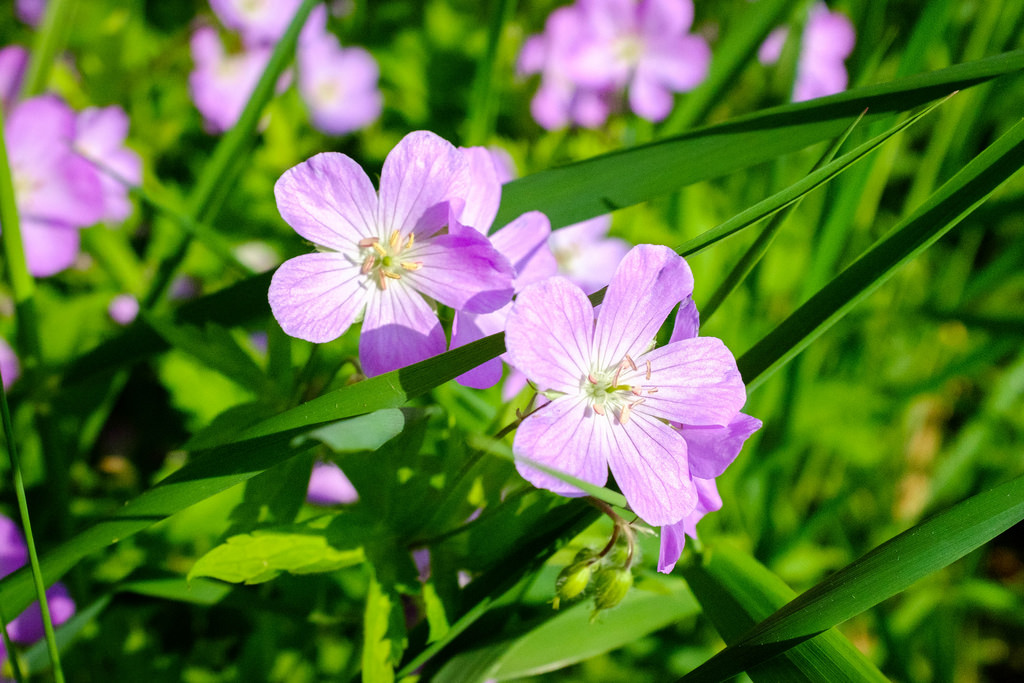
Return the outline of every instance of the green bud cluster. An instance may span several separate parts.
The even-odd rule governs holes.
[[[625,597],[633,584],[633,575],[628,565],[629,551],[627,544],[618,544],[602,558],[594,550],[586,548],[577,553],[573,561],[562,570],[556,579],[553,606],[557,610],[562,603],[571,604],[590,597],[594,600],[594,615],[605,609],[611,608],[619,604]]]

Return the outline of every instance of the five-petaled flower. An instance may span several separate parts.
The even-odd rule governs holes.
[[[378,194],[364,171],[348,155],[323,152],[285,172],[274,188],[281,216],[302,236],[316,244],[320,253],[302,255],[285,262],[274,274],[268,295],[273,314],[287,334],[313,342],[329,342],[344,333],[365,311],[358,352],[366,375],[377,375],[430,357],[446,350],[446,337],[436,314],[423,295],[459,311],[484,312],[496,310],[511,300],[513,268],[484,235],[456,220],[469,186],[468,162],[459,150],[433,133],[418,130],[404,137],[385,159]]]
[[[665,246],[639,245],[626,255],[613,277],[597,316],[583,291],[564,278],[554,277],[526,288],[516,300],[507,322],[506,347],[512,363],[529,377],[552,401],[521,422],[512,445],[516,454],[598,486],[605,484],[609,467],[633,511],[647,523],[658,526],[675,524],[695,510],[700,498],[692,478],[686,439],[673,423],[689,426],[725,427],[736,417],[746,398],[745,388],[731,353],[720,340],[707,337],[684,338],[659,348],[651,348],[658,330],[674,307],[691,296],[694,281],[687,262]],[[532,484],[566,496],[583,495],[577,488],[520,460],[516,468]]]

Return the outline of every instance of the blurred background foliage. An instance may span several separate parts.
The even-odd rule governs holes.
[[[960,500],[1024,472],[1024,179],[1019,173],[958,227],[897,275],[751,395],[745,410],[765,423],[719,482],[725,506],[700,524],[703,545],[729,545],[748,551],[799,593],[892,536]],[[63,668],[75,681],[343,681],[359,673],[367,593],[376,579],[362,566],[241,587],[183,578],[197,559],[237,530],[307,520],[318,513],[300,502],[312,455],[253,479],[294,484],[247,506],[254,485],[233,487],[79,564],[68,579],[79,606]],[[543,131],[528,115],[536,80],[515,77],[514,61],[525,36],[539,31],[556,1],[522,0],[501,32],[491,96],[497,104],[495,124],[482,140],[467,140],[473,85],[496,4],[462,0],[355,1],[330,25],[345,45],[364,45],[380,63],[385,110],[377,124],[345,138],[330,138],[310,128],[294,89],[272,101],[250,155],[238,163],[213,227],[241,262],[258,271],[308,249],[278,216],[272,186],[283,171],[318,151],[341,150],[377,174],[387,152],[409,130],[428,128],[459,144],[486,143],[508,150],[522,175],[654,139],[660,127],[620,113],[601,130]],[[426,618],[433,633],[447,627],[429,596],[451,605],[459,601],[458,569],[480,578],[532,522],[543,521],[565,503],[518,480],[509,461],[489,456],[473,462],[470,444],[510,422],[523,402],[503,406],[498,389],[477,393],[448,383],[413,404],[403,434],[376,453],[338,453],[321,444],[314,455],[339,461],[362,494],[380,566],[391,565],[409,625]],[[1018,74],[967,90],[800,205],[789,217],[764,260],[701,329],[741,354],[1022,116],[1024,81]],[[279,380],[269,398],[176,349],[120,375],[68,463],[71,497],[66,506],[54,503],[37,446],[30,436],[23,448],[42,549],[119,506],[183,464],[182,444],[230,407],[264,415],[350,381],[358,334],[317,350],[285,339],[269,316],[253,327],[232,329],[229,336],[262,368],[269,361],[249,334],[264,331],[272,348],[284,346],[298,375]],[[440,680],[472,680],[472,653],[512,651],[497,673],[514,681],[553,666],[541,681],[661,681],[683,675],[722,646],[680,575],[655,575],[656,538],[643,538],[644,556],[628,603],[590,623],[587,609],[560,611],[549,635],[520,640],[549,619],[554,577],[581,546],[603,546],[611,528],[602,520],[585,532],[423,672]],[[129,142],[145,162],[145,192],[180,206],[217,141],[204,131],[187,89],[190,32],[197,22],[215,22],[204,1],[93,0],[77,3],[66,54],[56,66],[50,85],[74,106],[120,104],[132,120]],[[932,682],[1024,680],[1024,530],[1020,526],[839,629],[892,680]],[[1024,6],[1014,1],[848,1],[829,4],[853,18],[859,39],[849,65],[852,85],[866,85],[1024,47]],[[179,226],[142,200],[125,226],[88,229],[83,267],[40,284],[46,363],[57,368],[115,332],[105,308],[116,292],[142,293],[147,276],[170,248]],[[825,147],[819,146],[616,213],[611,233],[631,241],[679,245],[807,174]],[[751,59],[701,123],[714,123],[787,101],[793,67],[765,67]],[[754,237],[743,233],[690,258],[700,307]],[[245,269],[198,244],[182,267],[197,294],[215,291],[239,279]],[[697,2],[696,29],[714,44],[749,12],[748,1]],[[468,532],[445,539],[424,538],[425,520],[464,520],[479,506],[496,513]],[[433,562],[430,592],[419,583],[408,549],[430,541]],[[0,42],[29,45],[32,31],[1,11]],[[31,433],[32,405],[15,387],[16,423],[24,435]],[[0,486],[5,513],[13,500],[4,458]],[[5,302],[0,333],[12,339],[12,314]],[[46,669],[39,645],[25,659]],[[67,398],[79,406],[99,400],[91,395]],[[853,142],[866,140],[872,131],[855,130]],[[459,496],[441,496],[454,481]],[[376,489],[394,498],[374,502]]]

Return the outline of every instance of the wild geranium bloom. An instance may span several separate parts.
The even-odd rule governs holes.
[[[303,237],[318,245],[320,253],[303,255],[285,262],[274,274],[268,295],[274,316],[287,334],[317,343],[335,340],[364,312],[359,354],[366,375],[377,375],[443,352],[447,343],[440,322],[424,295],[457,310],[486,313],[507,304],[512,294],[513,268],[480,232],[463,226],[452,211],[452,203],[460,205],[469,185],[468,162],[459,150],[433,133],[419,130],[404,137],[385,159],[378,193],[360,166],[343,153],[321,153],[285,172],[274,188],[281,216]]]
[[[855,42],[855,31],[851,21],[843,13],[829,11],[825,4],[817,3],[812,8],[804,28],[792,100],[799,102],[838,93],[846,89],[848,82],[848,77],[844,62],[852,52]],[[771,64],[777,61],[788,36],[788,29],[782,26],[771,33],[759,49],[759,60],[764,64]]]
[[[337,464],[326,462],[318,462],[314,464],[307,490],[307,501],[313,504],[326,506],[333,505],[355,503],[358,499],[358,492]]]
[[[195,67],[189,77],[189,86],[194,103],[204,118],[204,125],[210,133],[221,133],[231,128],[237,121],[265,68],[271,53],[271,47],[255,47],[236,54],[226,54],[215,28],[204,26],[196,29],[191,40],[191,49]]]
[[[79,229],[98,222],[104,210],[101,182],[95,166],[71,149],[75,133],[75,113],[56,96],[41,96],[18,103],[12,110],[5,126],[9,158],[27,264],[31,274],[38,276],[50,276],[67,268],[74,262],[79,250]]]
[[[491,243],[512,265],[515,275],[513,283],[514,291],[519,292],[526,286],[555,274],[557,265],[547,243],[551,232],[549,219],[541,212],[531,210],[491,234]],[[502,175],[507,171],[491,151],[483,147],[461,149],[469,163],[471,182],[460,218],[462,223],[475,228],[484,235],[490,234],[500,204]],[[458,311],[453,322],[452,347],[457,347],[502,331],[511,306],[511,302],[497,310],[487,313]],[[457,381],[465,386],[482,389],[492,386],[500,380],[502,373],[502,358],[494,358],[458,377]]]
[[[0,513],[0,579],[28,563],[28,550],[20,530],[13,520]],[[26,611],[7,623],[7,631],[12,641],[21,644],[30,644],[42,639],[44,631],[41,610],[38,603],[34,603]],[[47,600],[53,625],[58,626],[68,620],[75,613],[75,605],[64,585],[58,582],[46,591]],[[0,662],[2,662],[6,653],[0,639]],[[11,615],[4,615],[9,619]]]
[[[587,41],[573,57],[572,76],[580,85],[594,89],[609,88],[617,90],[627,89],[630,106],[635,114],[653,121],[660,121],[668,115],[673,105],[673,93],[691,90],[706,78],[711,56],[710,48],[704,38],[688,34],[693,18],[693,3],[689,0],[579,0]]]
[[[630,249],[629,244],[623,240],[607,236],[611,223],[611,215],[603,215],[553,231],[549,243],[558,264],[559,273],[563,274],[579,286],[589,295],[607,285],[621,260]]]
[[[309,112],[311,121],[318,130],[330,135],[343,135],[371,124],[380,116],[383,99],[378,87],[379,73],[377,63],[369,52],[359,47],[342,48],[336,37],[323,27],[315,31],[312,17],[304,32],[306,38],[298,47],[298,90]]]
[[[131,213],[133,207],[128,197],[129,187],[141,185],[142,178],[141,159],[137,153],[125,146],[130,121],[123,109],[115,105],[103,108],[88,108],[77,114],[74,148],[84,157],[95,164],[101,181],[104,210],[101,220],[116,223],[123,222]]]
[[[20,375],[20,365],[16,355],[12,349],[3,338],[0,338],[0,376],[2,374],[3,388],[7,390]]]
[[[661,530],[661,545],[658,570],[665,573],[671,572],[682,553],[686,534],[696,539],[696,525],[704,515],[721,508],[722,502],[714,482],[736,458],[746,440],[762,426],[761,420],[738,412],[725,426],[711,425],[692,425],[672,422],[687,443],[688,462],[691,478],[698,495],[698,501],[695,509],[675,524],[663,526]],[[688,299],[681,304],[669,343],[697,338],[699,327],[699,315],[692,299]]]
[[[274,44],[284,33],[301,4],[301,0],[210,0],[211,7],[225,27],[241,34],[247,46]]]
[[[583,291],[564,277],[554,277],[530,286],[519,294],[506,323],[506,348],[513,365],[523,371],[551,402],[521,422],[513,443],[514,453],[596,485],[604,485],[609,467],[633,511],[647,523],[658,526],[676,524],[697,507],[699,495],[692,480],[686,439],[669,421],[688,425],[727,426],[745,402],[745,389],[732,355],[720,340],[706,337],[683,339],[659,348],[651,348],[658,330],[673,308],[692,294],[693,277],[686,261],[664,246],[642,245],[632,248],[617,268],[595,320],[594,310]],[[582,491],[519,460],[516,468],[530,483],[562,495],[579,496]]]

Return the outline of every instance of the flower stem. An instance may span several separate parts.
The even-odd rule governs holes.
[[[41,24],[36,32],[31,54],[22,89],[22,97],[27,98],[40,94],[45,90],[53,64],[56,62],[57,55],[66,40],[73,19],[74,0],[50,0],[48,4]]]
[[[7,629],[7,621],[6,617],[2,612],[2,606],[0,606],[0,635],[2,635],[4,647],[8,655],[14,677],[18,683],[22,683],[24,679],[21,670],[20,664],[14,652],[13,644],[9,636]]]

